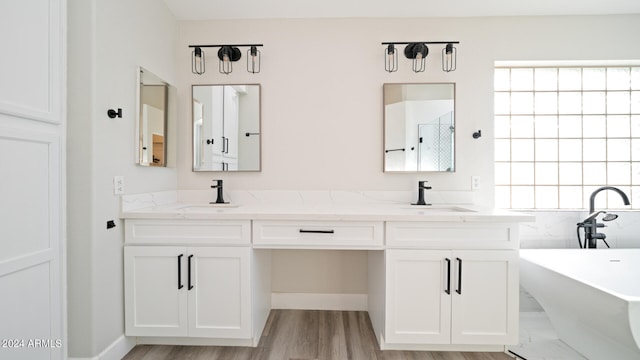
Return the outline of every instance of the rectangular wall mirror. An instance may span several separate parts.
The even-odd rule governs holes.
[[[136,158],[136,163],[143,166],[165,167],[168,163],[169,133],[169,125],[172,120],[175,106],[176,91],[174,87],[146,69],[139,67],[137,99],[137,116],[136,137],[138,152]]]
[[[453,172],[455,168],[455,83],[427,83],[423,84],[383,84],[384,114],[384,172]]]
[[[240,85],[192,85],[193,143],[193,171],[261,171],[260,110],[260,84],[242,84]]]

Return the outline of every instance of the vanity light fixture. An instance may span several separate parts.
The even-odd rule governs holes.
[[[385,70],[388,72],[394,72],[398,70],[398,57],[396,49],[394,44],[389,44],[385,50]]]
[[[241,51],[237,47],[233,46],[226,45],[221,47],[218,51],[217,55],[219,60],[219,73],[230,74],[233,69],[233,62],[238,61],[241,57]]]
[[[405,57],[412,60],[412,71],[417,73],[420,72],[424,72],[426,68],[426,58],[429,52],[428,46],[424,43],[409,43],[405,48],[404,53]]]
[[[404,54],[406,58],[412,60],[412,71],[417,73],[426,71],[426,58],[429,52],[428,45],[446,45],[442,51],[442,71],[449,72],[456,70],[456,64],[457,50],[453,44],[459,44],[459,41],[424,41],[422,42],[384,42],[381,44],[386,46],[385,53],[385,70],[389,72],[393,72],[397,71],[397,52],[395,48],[396,45],[405,45]]]
[[[453,43],[448,43],[442,51],[442,70],[446,72],[456,71],[457,48],[453,46]]]
[[[219,60],[219,72],[225,74],[230,74],[233,70],[233,62],[240,60],[242,54],[239,48],[242,47],[248,47],[247,56],[247,71],[251,73],[260,73],[260,66],[261,52],[256,48],[264,46],[261,44],[252,44],[234,45],[230,44],[228,45],[190,45],[187,47],[195,49],[192,52],[192,73],[202,75],[205,71],[205,54],[202,48],[213,47],[218,47],[217,56]]]
[[[259,73],[260,71],[261,57],[261,53],[257,48],[257,46],[253,45],[247,51],[247,71],[251,73]]]
[[[195,74],[202,75],[205,71],[205,61],[204,57],[205,57],[204,51],[199,47],[195,47],[193,51],[192,52],[192,73]]]

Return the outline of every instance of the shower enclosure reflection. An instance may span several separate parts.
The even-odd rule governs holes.
[[[384,172],[425,172],[430,171],[453,172],[455,168],[455,115],[455,83],[435,83],[431,84],[384,84],[384,137]]]

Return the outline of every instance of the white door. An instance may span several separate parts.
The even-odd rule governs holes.
[[[250,280],[250,249],[242,247],[232,248],[216,247],[189,248],[191,259],[191,275],[192,287],[189,291],[189,336],[198,337],[241,338],[247,339],[251,337],[251,303]]]
[[[456,275],[452,285],[454,289],[452,311],[452,343],[459,344],[516,344],[518,340],[518,272],[517,267],[518,255],[517,251],[507,250],[480,250],[476,251],[454,251],[454,266]]]
[[[448,344],[450,340],[450,323],[451,291],[450,278],[451,252],[435,250],[387,250],[385,255],[387,272],[386,278],[387,290],[385,340],[390,343],[437,344]]]
[[[0,129],[0,338],[0,359],[65,359],[67,353],[66,328],[65,277],[65,176],[64,172],[66,140],[65,136],[66,70],[66,0],[1,0],[0,5]]]
[[[159,246],[124,246],[125,292],[125,330],[127,336],[187,336],[187,289],[188,285],[187,272],[188,255],[185,247]]]
[[[225,158],[230,162],[237,162],[238,154],[239,118],[239,96],[237,91],[231,86],[226,86],[224,94],[224,135],[227,141],[224,153]]]

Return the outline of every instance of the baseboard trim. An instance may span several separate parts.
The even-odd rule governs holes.
[[[309,310],[330,310],[353,311],[368,311],[368,294],[336,294],[314,293],[272,293],[271,301],[272,303],[272,309],[286,309]]]
[[[465,344],[407,344],[387,343],[382,335],[379,340],[379,345],[381,350],[417,351],[450,351],[473,352],[497,352],[506,353],[507,349],[507,345],[485,345],[477,344],[479,345]]]
[[[142,344],[159,345],[171,345],[194,346],[224,346],[247,347],[256,347],[258,341],[254,341],[254,339],[232,339],[210,338],[173,337],[137,337],[137,344],[144,345]]]
[[[127,337],[122,335],[118,338],[106,348],[96,356],[92,357],[68,357],[68,360],[120,360],[130,351],[135,347],[136,343],[136,337]]]

